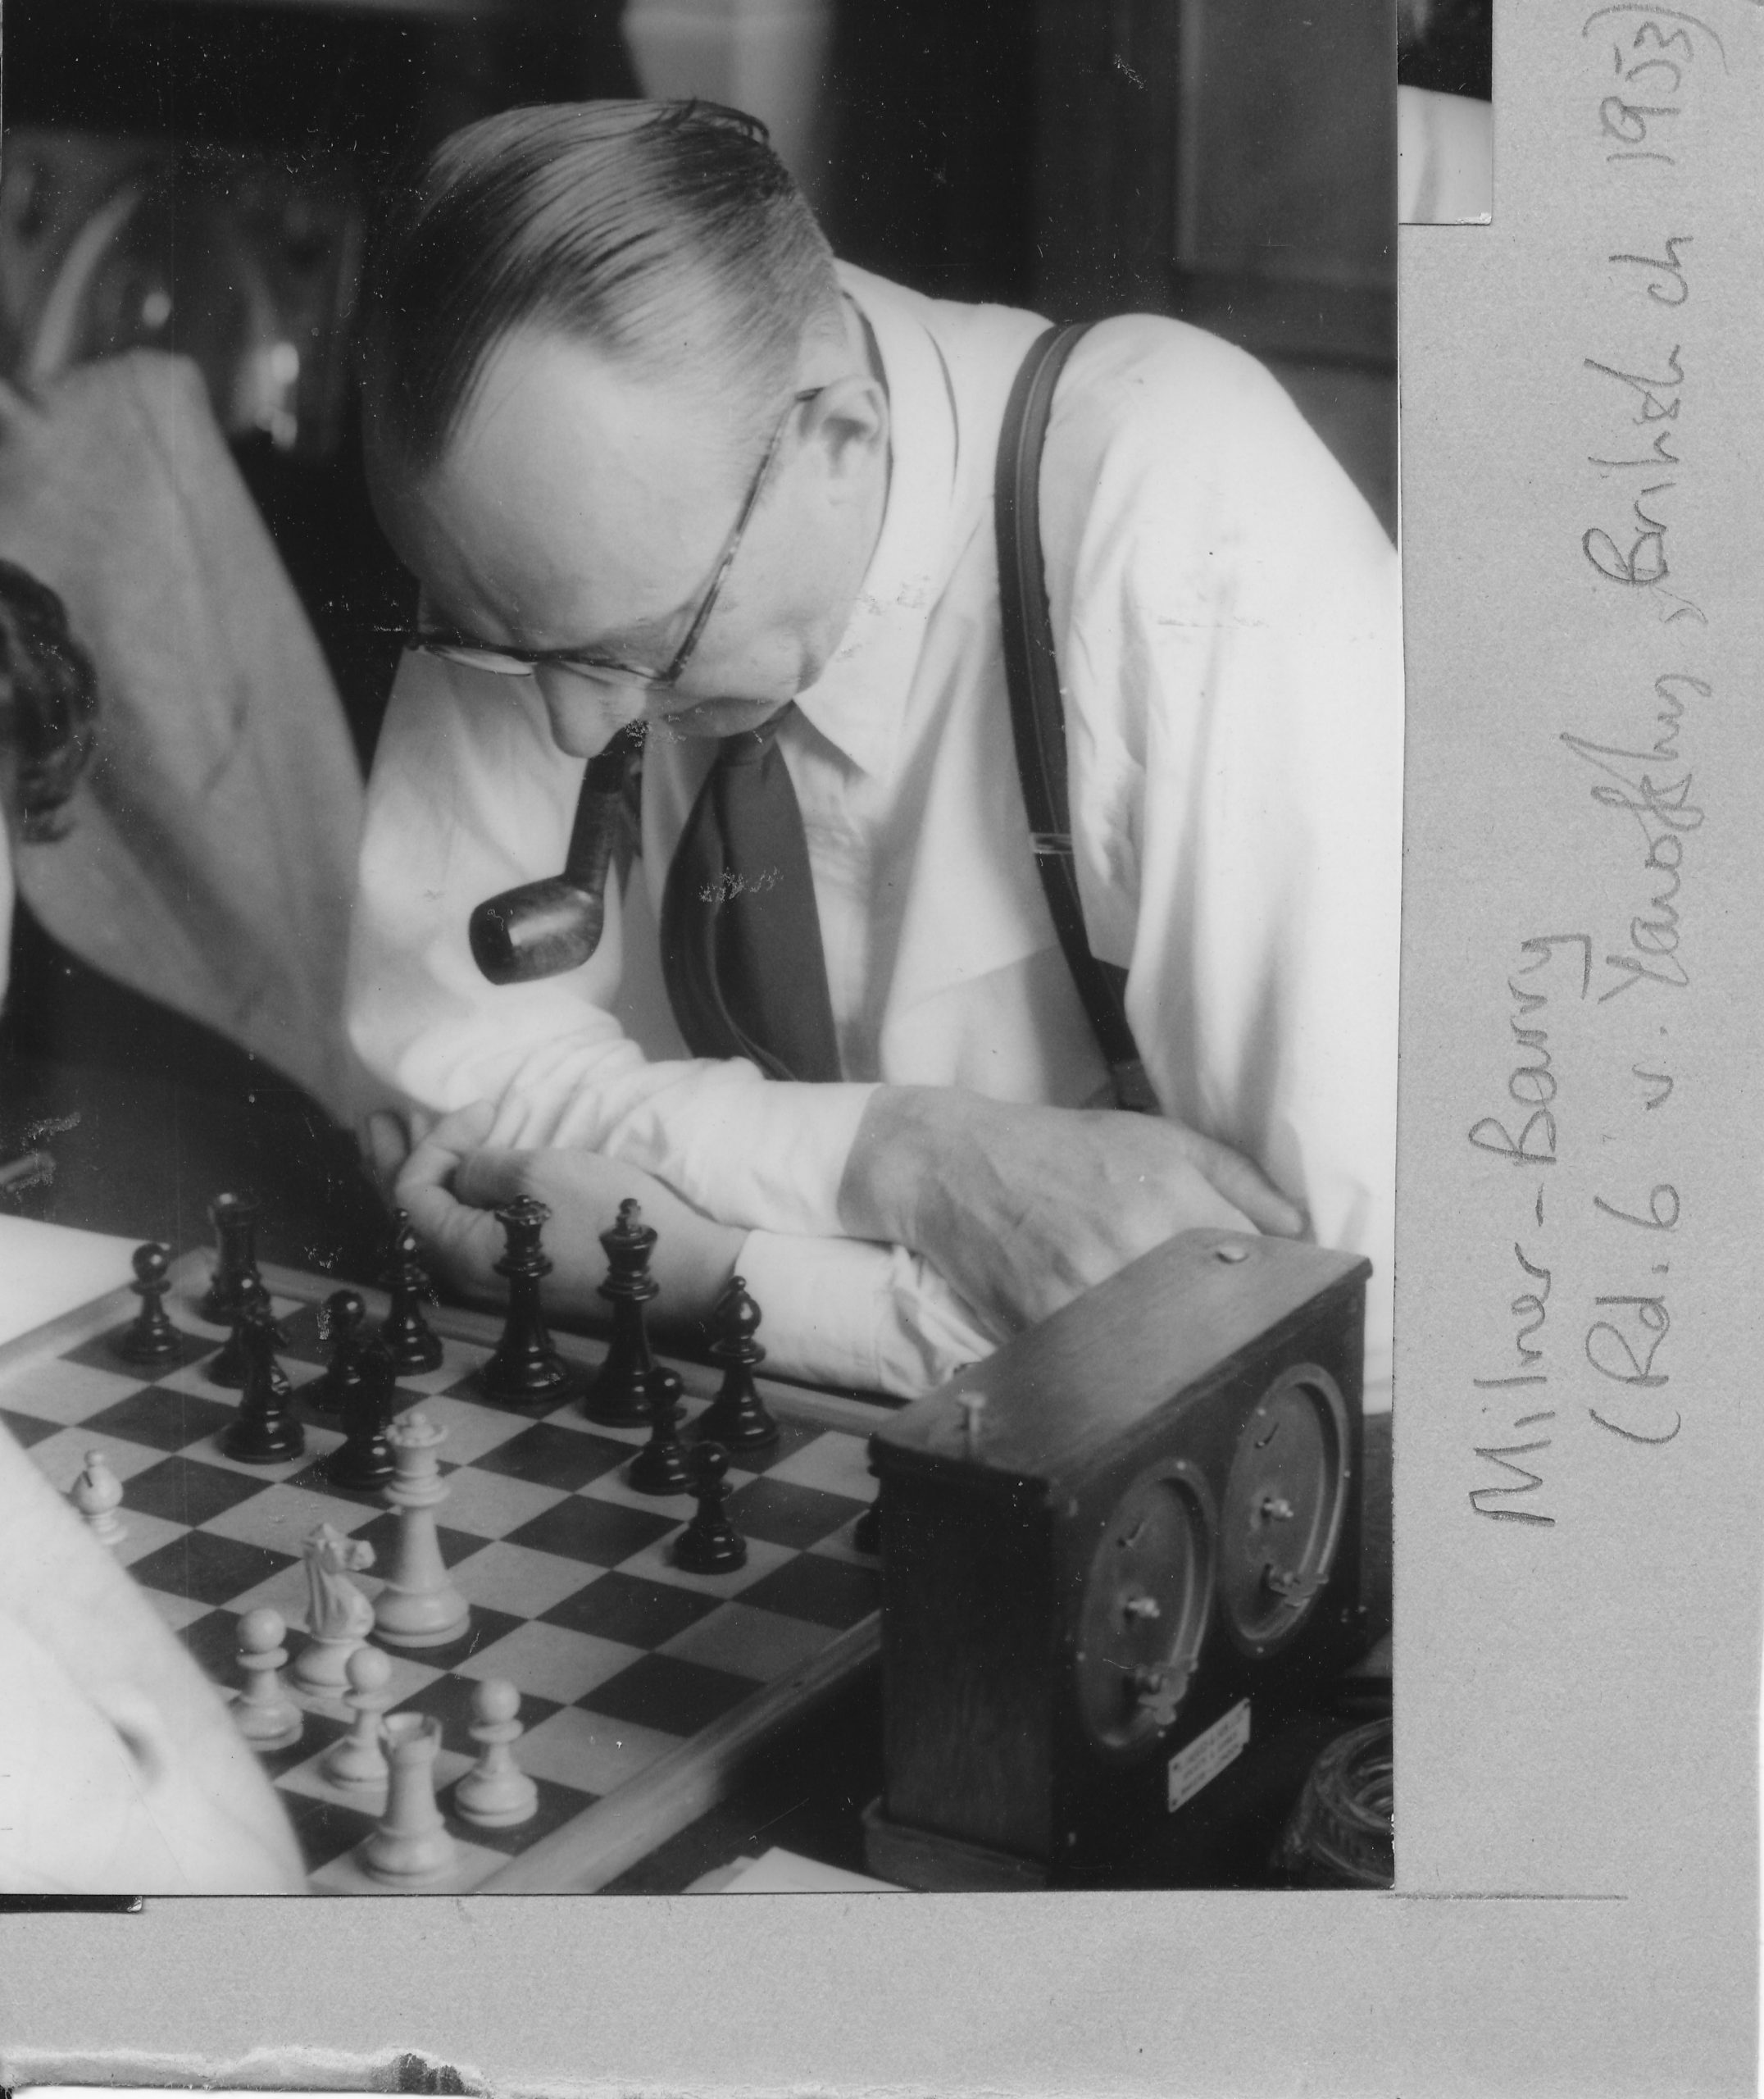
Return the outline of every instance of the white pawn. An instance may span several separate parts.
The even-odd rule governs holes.
[[[245,1685],[232,1710],[243,1737],[261,1754],[282,1750],[298,1741],[304,1728],[303,1715],[286,1695],[278,1672],[289,1658],[285,1644],[286,1624],[280,1614],[266,1606],[248,1612],[240,1621],[239,1661],[246,1675]]]
[[[521,1696],[513,1682],[493,1678],[481,1682],[473,1693],[471,1737],[484,1746],[477,1764],[458,1780],[454,1791],[454,1809],[463,1819],[480,1828],[511,1827],[531,1819],[538,1810],[538,1790],[534,1781],[515,1764],[511,1746],[525,1730],[516,1717]]]
[[[428,1714],[401,1712],[382,1722],[382,1735],[390,1765],[386,1810],[373,1832],[361,1843],[357,1855],[364,1870],[375,1878],[405,1887],[425,1884],[448,1878],[457,1866],[457,1847],[435,1801],[434,1766],[442,1742],[439,1722]]]
[[[93,1537],[107,1546],[114,1547],[126,1536],[126,1528],[115,1513],[123,1497],[123,1488],[102,1450],[87,1451],[84,1468],[70,1491],[69,1499],[89,1526]]]
[[[351,1731],[328,1749],[320,1764],[321,1775],[339,1787],[376,1790],[385,1786],[389,1769],[382,1745],[382,1715],[393,1701],[389,1687],[392,1668],[390,1658],[376,1648],[363,1645],[347,1655],[345,1668],[349,1688],[346,1701],[356,1716]]]

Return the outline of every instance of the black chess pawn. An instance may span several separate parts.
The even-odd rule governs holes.
[[[384,1279],[389,1293],[389,1310],[379,1332],[391,1353],[398,1375],[420,1374],[439,1368],[443,1359],[443,1345],[424,1318],[422,1308],[434,1295],[406,1211],[396,1210],[390,1261]]]
[[[567,1364],[552,1343],[541,1309],[541,1283],[553,1265],[541,1247],[541,1234],[552,1213],[545,1204],[530,1195],[496,1213],[507,1237],[507,1250],[495,1268],[509,1281],[508,1317],[496,1350],[478,1374],[479,1386],[486,1396],[498,1403],[523,1407],[555,1406],[578,1396],[582,1389],[581,1376]]]
[[[288,1382],[275,1359],[276,1332],[266,1291],[248,1300],[239,1312],[233,1339],[244,1364],[243,1390],[238,1411],[220,1438],[222,1450],[230,1456],[251,1464],[279,1464],[302,1455],[305,1433],[290,1405]]]
[[[153,1368],[178,1359],[182,1351],[183,1336],[167,1315],[163,1301],[169,1289],[169,1254],[165,1245],[149,1242],[139,1247],[131,1259],[135,1278],[131,1287],[141,1300],[140,1309],[132,1323],[114,1336],[112,1345],[117,1355],[130,1364]]]
[[[643,1224],[639,1204],[630,1199],[621,1203],[616,1225],[599,1236],[608,1259],[608,1273],[598,1292],[613,1305],[608,1352],[584,1396],[582,1409],[592,1419],[607,1425],[640,1426],[649,1420],[649,1379],[654,1367],[647,1332],[644,1307],[659,1291],[648,1266],[657,1236],[654,1229]]]
[[[231,1192],[216,1195],[209,1208],[216,1241],[216,1260],[209,1289],[197,1307],[200,1317],[216,1324],[230,1325],[241,1302],[241,1286],[248,1277],[261,1282],[255,1252],[255,1236],[258,1210],[255,1200]]]
[[[753,1336],[762,1320],[760,1308],[747,1291],[742,1277],[734,1277],[718,1301],[713,1316],[716,1336],[709,1346],[710,1355],[726,1366],[718,1394],[696,1425],[700,1437],[716,1441],[731,1450],[749,1450],[769,1446],[779,1440],[780,1428],[757,1393],[752,1373],[767,1353]]]
[[[343,1400],[345,1441],[321,1461],[320,1468],[329,1482],[350,1491],[371,1491],[383,1487],[393,1477],[396,1468],[393,1450],[385,1432],[394,1413],[396,1374],[389,1353],[376,1336],[360,1341],[354,1355],[352,1382]]]
[[[321,1323],[330,1349],[325,1373],[306,1389],[309,1403],[321,1412],[343,1414],[361,1379],[357,1358],[366,1342],[366,1307],[360,1295],[351,1289],[336,1291],[325,1302]]]
[[[723,1507],[728,1494],[725,1477],[730,1461],[728,1453],[716,1442],[698,1444],[692,1454],[693,1486],[698,1501],[694,1516],[675,1539],[675,1563],[687,1571],[711,1575],[743,1567],[748,1557],[747,1544],[730,1523]]]
[[[649,1388],[652,1427],[649,1439],[632,1460],[626,1473],[627,1484],[636,1491],[666,1496],[687,1491],[692,1486],[693,1477],[679,1426],[684,1414],[682,1382],[678,1374],[666,1366],[657,1366],[650,1373]]]
[[[242,1337],[246,1312],[266,1321],[270,1349],[270,1377],[280,1398],[287,1398],[290,1388],[285,1373],[274,1358],[273,1349],[284,1339],[273,1318],[268,1288],[255,1273],[240,1277],[230,1338],[204,1368],[204,1373],[211,1382],[234,1390],[244,1386],[249,1364],[249,1345]]]

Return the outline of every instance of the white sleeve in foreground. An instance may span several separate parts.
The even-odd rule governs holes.
[[[755,1231],[743,1242],[737,1267],[764,1315],[762,1333],[771,1369],[809,1382],[915,1398],[939,1388],[966,1364],[990,1355],[1000,1341],[934,1269],[902,1249],[850,1240],[802,1238]]]

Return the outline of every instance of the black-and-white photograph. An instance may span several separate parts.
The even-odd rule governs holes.
[[[930,0],[7,0],[0,216],[0,1892],[93,1895],[1389,1889],[1393,1881],[1391,1409],[1404,717],[1397,491],[1398,36],[1387,0],[933,5]]]

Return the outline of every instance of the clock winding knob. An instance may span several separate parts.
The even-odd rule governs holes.
[[[1133,1670],[1130,1680],[1138,1707],[1161,1728],[1172,1725],[1189,1683],[1189,1669],[1167,1666],[1141,1666]]]

